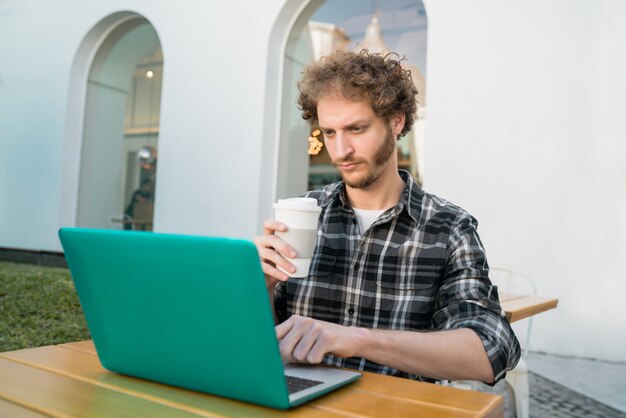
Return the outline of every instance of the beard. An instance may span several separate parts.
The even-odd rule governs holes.
[[[380,177],[384,165],[388,162],[390,158],[396,150],[396,140],[391,130],[391,127],[387,126],[387,133],[384,141],[376,151],[371,162],[364,159],[356,159],[349,157],[340,161],[334,162],[335,165],[346,162],[357,162],[362,164],[366,167],[367,171],[361,178],[351,180],[342,174],[342,178],[345,184],[353,188],[366,188],[375,182]]]

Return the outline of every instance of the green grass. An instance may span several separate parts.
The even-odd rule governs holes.
[[[0,262],[0,352],[89,339],[90,337],[70,274],[67,269]]]

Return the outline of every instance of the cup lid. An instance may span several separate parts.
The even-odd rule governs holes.
[[[321,212],[321,209],[318,205],[317,199],[311,198],[289,198],[287,199],[279,199],[278,202],[273,205],[273,209],[280,209],[299,210],[306,211]]]

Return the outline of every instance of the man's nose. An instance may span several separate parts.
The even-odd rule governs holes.
[[[350,139],[342,133],[336,133],[335,144],[335,149],[336,159],[343,159],[347,157],[354,152]]]

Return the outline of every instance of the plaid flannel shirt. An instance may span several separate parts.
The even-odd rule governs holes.
[[[476,231],[477,221],[464,210],[440,198],[422,191],[407,172],[399,171],[406,185],[398,204],[384,212],[364,234],[360,233],[356,216],[346,201],[343,182],[338,182],[304,195],[317,199],[322,209],[318,225],[316,249],[307,278],[291,278],[275,287],[275,311],[280,322],[295,314],[343,325],[394,330],[428,331],[467,328],[474,330],[481,339],[493,368],[496,381],[504,377],[507,371],[515,366],[520,356],[520,346],[500,306],[496,287],[492,285],[488,277],[489,270],[483,246]],[[342,358],[329,355],[323,360],[326,364],[427,381],[433,380],[404,372],[360,358]]]

